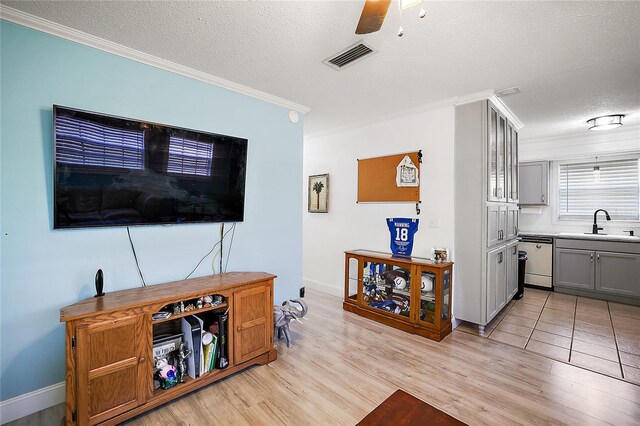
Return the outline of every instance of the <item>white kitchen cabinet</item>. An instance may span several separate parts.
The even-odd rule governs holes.
[[[517,253],[513,254],[518,224],[517,187],[518,171],[517,152],[519,121],[508,109],[502,107],[499,101],[485,100],[456,106],[455,114],[454,177],[456,190],[454,194],[455,209],[454,218],[456,231],[454,244],[456,248],[455,254],[456,270],[453,308],[455,317],[478,325],[480,330],[504,307],[517,291]]]
[[[537,162],[519,163],[519,205],[549,205],[548,186],[548,174],[549,176],[548,161]]]

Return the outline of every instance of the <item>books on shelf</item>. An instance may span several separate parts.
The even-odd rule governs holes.
[[[209,333],[211,336],[211,342],[203,346],[203,351],[205,362],[205,368],[204,372],[209,372],[215,369],[216,353],[217,349],[217,341],[218,339],[216,335]]]

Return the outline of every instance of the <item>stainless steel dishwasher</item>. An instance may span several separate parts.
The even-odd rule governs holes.
[[[525,284],[545,288],[552,288],[552,282],[553,242],[553,238],[540,236],[521,236],[521,242],[518,249],[526,251],[528,258],[525,269]]]

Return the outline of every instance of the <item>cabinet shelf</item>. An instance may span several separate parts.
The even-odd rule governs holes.
[[[169,318],[159,319],[153,320],[153,324],[158,324],[177,319],[187,316],[201,313],[210,311],[226,309],[228,308],[228,304],[224,301],[223,303],[213,306],[183,312],[179,314],[172,314]]]

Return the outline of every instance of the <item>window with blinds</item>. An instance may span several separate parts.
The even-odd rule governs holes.
[[[79,118],[57,115],[55,121],[56,143],[56,162],[92,167],[109,168],[144,169],[144,134],[142,130],[135,130],[118,128]]]
[[[567,164],[559,164],[559,177],[558,182],[559,198],[558,219],[592,220],[594,211],[601,208],[607,210],[613,220],[639,220],[640,200],[640,185],[638,157],[620,160]],[[599,178],[594,171],[594,167],[599,167]]]
[[[183,174],[199,176],[211,176],[212,169],[213,143],[197,141],[172,135],[169,144],[169,155],[167,169],[169,173]]]

